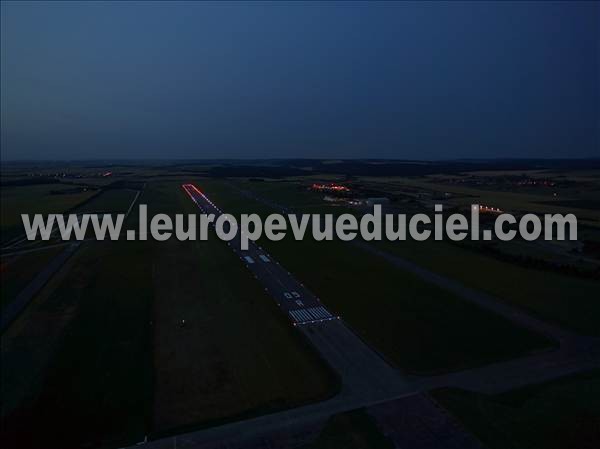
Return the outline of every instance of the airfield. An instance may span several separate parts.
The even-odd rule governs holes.
[[[590,416],[590,427],[582,427],[582,435],[593,435],[598,401],[581,399],[598,397],[600,350],[598,303],[590,299],[598,285],[595,256],[584,248],[598,241],[599,218],[595,209],[580,208],[584,249],[532,246],[499,253],[495,246],[473,248],[465,245],[371,242],[258,241],[242,251],[239,237],[227,243],[213,237],[205,242],[97,242],[89,239],[76,246],[56,240],[30,243],[22,240],[14,217],[22,209],[3,210],[3,224],[9,236],[2,244],[3,320],[2,349],[3,437],[29,447],[167,447],[436,447],[558,447],[562,440],[528,434],[522,423],[535,423],[545,412],[543,426],[555,419],[559,430],[578,416]],[[136,229],[136,204],[146,204],[153,213],[257,213],[313,211],[361,213],[365,208],[352,204],[357,198],[386,197],[389,210],[423,211],[435,198],[456,209],[469,205],[473,198],[508,210],[541,212],[573,210],[598,195],[597,172],[588,168],[506,169],[464,171],[462,165],[453,176],[423,173],[398,176],[342,174],[363,168],[340,167],[332,162],[304,174],[299,166],[214,164],[108,167],[90,177],[84,166],[61,170],[82,175],[43,191],[42,185],[3,188],[3,195],[46,195],[45,212],[90,211],[127,214],[126,227]],[[357,194],[330,201],[310,187],[316,183],[341,183]],[[492,429],[475,411],[483,410],[505,427]],[[2,179],[23,179],[23,169],[16,168]],[[504,185],[525,180],[523,194]],[[63,422],[83,423],[65,435]],[[525,252],[536,255],[534,262],[512,256]],[[507,418],[511,415],[523,416],[517,423]],[[49,194],[69,188],[73,193]]]

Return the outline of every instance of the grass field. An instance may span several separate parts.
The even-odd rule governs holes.
[[[312,191],[308,189],[310,182],[306,181],[302,183],[284,180],[279,181],[263,182],[255,182],[231,181],[231,184],[254,192],[261,197],[267,198],[276,203],[281,203],[281,205],[292,205],[297,208],[314,206],[323,204],[323,194]]]
[[[529,268],[505,262],[449,242],[428,240],[424,242],[407,241],[401,242],[393,242],[385,241],[374,243],[381,248],[405,258],[433,271],[457,280],[465,285],[490,294],[539,316],[577,332],[592,335],[600,335],[600,302],[593,293],[600,288],[599,281],[581,279],[535,268]],[[307,201],[298,201],[298,189],[291,183],[258,183],[244,182],[239,184],[254,191],[268,199],[281,201],[282,204],[302,207]],[[306,198],[311,192],[300,192]],[[233,203],[233,208],[241,205]]]
[[[1,375],[3,395],[2,438],[9,446],[58,448],[110,446],[133,444],[148,435],[158,435],[173,430],[200,426],[325,398],[336,390],[336,381],[284,318],[225,244],[213,239],[197,245],[191,243],[142,241],[94,242],[86,244],[70,262],[70,270],[47,292],[34,302],[3,338]],[[151,210],[177,211],[194,206],[175,183],[146,189],[143,198]],[[132,214],[130,224],[137,218]]]
[[[77,208],[74,212],[81,213],[97,213],[101,212],[120,213],[126,213],[137,192],[135,190],[125,189],[107,189],[102,192],[89,201]]]
[[[453,389],[439,390],[433,393],[434,398],[458,418],[467,428],[473,432],[491,449],[561,449],[565,448],[596,449],[600,440],[600,371],[571,377],[498,395],[490,396]]]
[[[225,243],[213,236],[206,242],[179,242],[174,239],[155,245],[160,255],[154,259],[153,278],[155,293],[154,357],[156,370],[155,415],[157,430],[163,430],[193,424],[214,422],[233,416],[248,416],[254,413],[271,411],[325,398],[335,390],[335,381],[321,362],[289,324],[282,313]],[[194,204],[177,184],[170,183],[151,190],[143,199],[149,203],[149,213],[198,212]]]
[[[151,268],[147,251],[140,242],[105,242],[91,244],[78,255],[76,263],[64,279],[45,301],[37,305],[39,309],[28,311],[32,318],[30,336],[33,345],[38,330],[40,336],[48,338],[46,329],[63,323],[64,331],[57,338],[56,347],[45,348],[53,353],[49,365],[31,381],[39,386],[21,385],[30,396],[4,419],[4,437],[9,446],[18,441],[21,447],[57,447],[64,448],[133,442],[142,438],[151,425],[152,386],[153,372],[152,366],[150,329],[152,297]],[[9,375],[18,366],[29,363],[30,354],[22,333],[14,336],[14,351],[1,368]],[[67,431],[64,423],[74,423]]]
[[[291,271],[360,334],[402,369],[419,372],[436,372],[452,370],[527,353],[546,346],[548,342],[543,338],[513,325],[501,318],[463,301],[446,291],[425,282],[406,272],[397,269],[383,260],[341,241],[317,242],[307,238],[300,242],[287,238],[279,242],[261,240],[261,244],[270,251],[281,264]],[[269,208],[241,196],[223,182],[202,180],[198,183],[224,211],[236,213],[249,212],[265,213]]]
[[[51,194],[51,191],[62,190],[73,188],[54,184],[49,184],[45,185],[39,185],[12,187],[3,187],[0,192],[2,205],[0,218],[1,228],[2,242],[5,242],[23,233],[21,214],[37,214],[62,213],[91,197],[95,192],[90,190],[86,192],[59,194]]]
[[[3,333],[0,347],[1,359],[0,369],[1,379],[0,385],[2,401],[1,414],[3,419],[19,406],[29,406],[38,394],[42,386],[45,371],[58,345],[66,327],[74,315],[77,308],[77,298],[52,294],[67,278],[73,281],[83,278],[83,271],[79,270],[88,264],[81,261],[88,260],[88,247],[85,247],[68,260],[65,265],[36,296],[23,312]]]
[[[522,267],[479,254],[471,250],[446,242],[427,241],[423,242],[406,241],[404,242],[379,242],[378,245],[390,252],[413,261],[422,266],[459,281],[465,285],[485,292],[524,309],[534,314],[580,333],[600,336],[600,301],[593,292],[600,288],[600,282],[593,280],[586,280],[532,268]]]

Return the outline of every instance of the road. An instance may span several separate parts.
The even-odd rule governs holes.
[[[8,327],[25,309],[38,292],[45,286],[54,275],[79,248],[81,242],[70,243],[41,270],[16,297],[13,301],[6,305],[2,311],[0,322],[0,333],[4,332]]]

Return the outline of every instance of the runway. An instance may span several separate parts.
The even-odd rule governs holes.
[[[239,230],[237,237],[226,243],[234,252],[273,298],[294,325],[300,325],[338,319],[321,304],[318,298],[307,289],[286,270],[269,254],[256,243],[249,241],[247,250],[241,250],[241,235]],[[196,187],[190,184],[184,184],[183,188],[202,211],[206,214],[214,214],[215,220],[224,213],[203,193]]]
[[[282,266],[268,253],[256,243],[249,241],[247,250],[241,250],[241,237],[239,231],[237,236],[227,243],[266,291],[276,302],[293,326],[297,327],[336,373],[340,376],[342,385],[342,394],[350,394],[371,401],[386,398],[410,391],[410,376],[403,377],[397,369],[392,367],[374,350],[361,339],[337,316],[325,307],[316,296]],[[215,219],[224,213],[199,189],[191,183],[181,186],[204,214],[215,214]]]

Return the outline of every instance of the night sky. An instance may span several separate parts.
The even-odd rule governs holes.
[[[1,2],[1,65],[2,159],[213,158],[271,158],[276,157],[441,159],[511,157],[599,157],[600,124],[600,3],[487,3],[244,3],[45,3]]]

